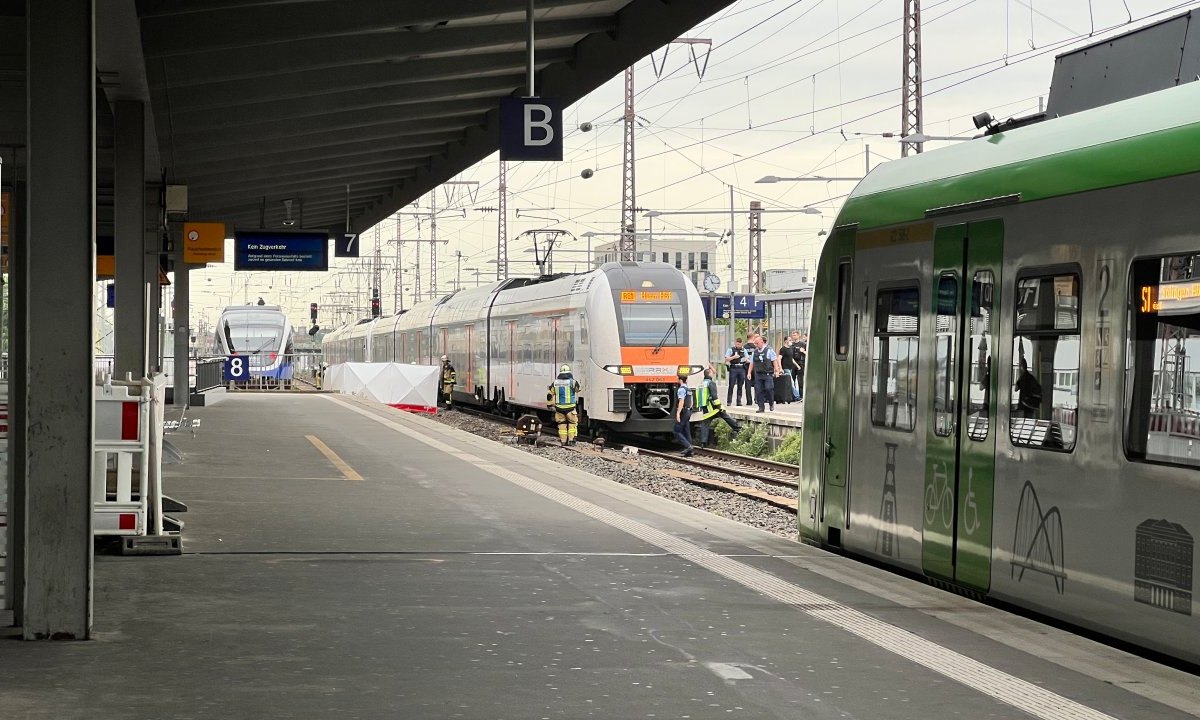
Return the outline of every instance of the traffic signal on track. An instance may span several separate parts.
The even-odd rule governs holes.
[[[314,302],[310,304],[310,316],[311,322],[316,323],[318,316],[318,304]]]

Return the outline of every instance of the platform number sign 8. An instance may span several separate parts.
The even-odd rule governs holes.
[[[247,365],[247,358],[235,355],[226,357],[224,369],[224,378],[226,382],[239,382],[247,380],[249,376],[249,369]]]

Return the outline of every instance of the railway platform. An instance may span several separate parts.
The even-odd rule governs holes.
[[[1200,717],[1200,685],[1194,675],[803,545],[422,418],[332,395],[232,394],[219,405],[195,409],[202,430],[176,438],[186,462],[165,468],[166,491],[190,504],[184,554],[179,557],[96,557],[94,642],[41,643],[0,640],[0,718],[556,718],[1042,718],[1047,720],[1178,719]]]

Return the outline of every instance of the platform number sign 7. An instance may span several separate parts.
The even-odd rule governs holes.
[[[335,257],[346,257],[355,258],[359,257],[359,249],[358,234],[346,232],[335,237]]]
[[[249,379],[249,375],[248,358],[240,356],[235,355],[231,356],[227,356],[224,367],[224,378],[226,382],[241,382]]]

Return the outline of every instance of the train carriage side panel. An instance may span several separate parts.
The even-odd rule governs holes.
[[[927,309],[931,304],[930,283],[926,280],[932,260],[932,229],[928,222],[856,233],[851,278],[849,322],[845,362],[850,385],[847,407],[850,432],[845,440],[848,463],[842,485],[834,485],[829,499],[840,495],[841,505],[826,504],[826,517],[831,527],[840,519],[842,547],[860,554],[882,558],[919,572],[921,568],[921,526],[923,490],[925,400],[931,385],[920,378],[919,368],[930,356],[933,330]]]
[[[801,537],[813,542],[840,545],[840,534],[845,525],[844,509],[846,476],[849,469],[850,423],[850,400],[853,387],[851,340],[854,313],[853,278],[855,226],[836,228],[823,249],[818,269],[810,330],[810,348],[806,368],[801,483],[798,514]]]

